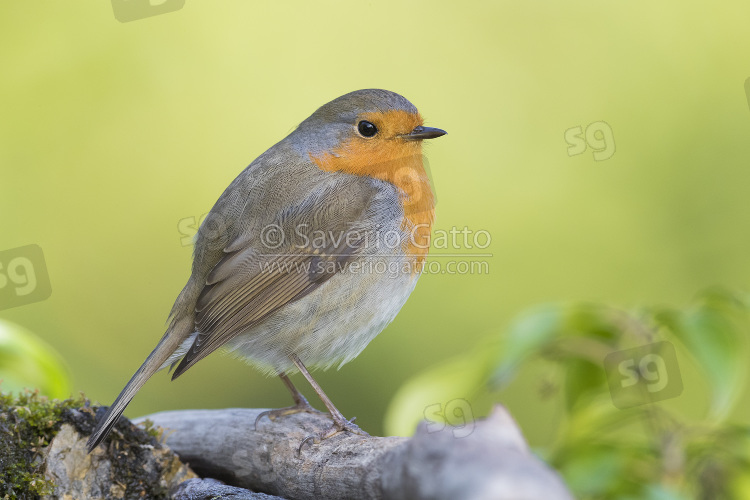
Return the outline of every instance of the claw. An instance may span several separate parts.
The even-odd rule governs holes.
[[[306,436],[300,444],[297,451],[298,457],[301,453],[302,449],[305,444],[311,440],[315,443],[315,439],[317,436],[313,434],[313,435]]]
[[[290,415],[303,412],[310,413],[317,413],[329,415],[314,408],[305,401],[304,402],[290,407],[272,410],[267,410],[260,413],[255,419],[254,428],[257,432],[257,425],[262,418],[266,416],[272,421],[279,417]]]
[[[304,445],[311,441],[316,444],[322,441],[330,438],[342,432],[346,432],[366,437],[370,437],[370,435],[354,424],[356,416],[349,420],[342,419],[340,420],[333,416],[334,421],[333,425],[324,431],[316,434],[309,435],[303,439],[298,448],[298,455],[300,454]]]
[[[269,415],[269,420],[273,420],[270,415],[271,411],[272,410],[268,410],[260,413],[256,418],[254,424],[254,430],[257,431],[257,425],[260,420],[265,416]]]

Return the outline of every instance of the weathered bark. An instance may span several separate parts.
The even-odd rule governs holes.
[[[502,406],[497,406],[488,418],[475,422],[471,430],[447,427],[436,431],[423,422],[412,438],[390,437],[364,437],[342,433],[318,444],[306,445],[298,452],[299,445],[306,437],[329,426],[330,420],[319,414],[297,414],[270,421],[264,418],[254,430],[254,422],[261,409],[192,410],[165,412],[143,417],[166,429],[166,444],[201,476],[219,479],[231,485],[280,496],[289,499],[408,499],[567,500],[572,498],[555,472],[531,454],[516,424]]]
[[[243,500],[285,500],[280,497],[259,493],[252,492],[246,489],[225,485],[216,479],[190,479],[181,483],[173,491],[173,500],[216,500],[220,499]]]

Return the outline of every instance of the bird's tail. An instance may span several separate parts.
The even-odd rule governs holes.
[[[186,318],[172,325],[156,347],[133,376],[108,410],[103,419],[99,421],[94,431],[87,442],[87,448],[89,453],[105,439],[117,422],[127,406],[138,391],[152,375],[164,367],[165,363],[169,358],[194,329],[192,318]]]

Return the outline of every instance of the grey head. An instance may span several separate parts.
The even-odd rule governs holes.
[[[414,122],[422,123],[417,109],[412,103],[402,96],[394,92],[381,89],[364,89],[351,92],[335,99],[318,108],[313,114],[301,123],[298,127],[288,138],[300,153],[319,154],[333,149],[347,139],[361,135],[358,125],[363,116],[375,113],[386,113],[390,111],[403,111],[414,116]],[[413,129],[399,130],[398,134],[409,134]]]

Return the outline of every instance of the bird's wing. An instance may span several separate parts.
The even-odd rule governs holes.
[[[175,369],[172,379],[179,376],[201,359],[287,304],[306,296],[343,269],[357,254],[366,239],[363,221],[372,215],[372,206],[378,190],[371,183],[346,179],[341,182],[322,188],[308,198],[284,211],[270,228],[283,234],[286,244],[280,248],[269,248],[268,232],[264,229],[251,235],[243,234],[225,248],[225,255],[209,273],[196,305],[195,323],[198,334],[192,346]]]

